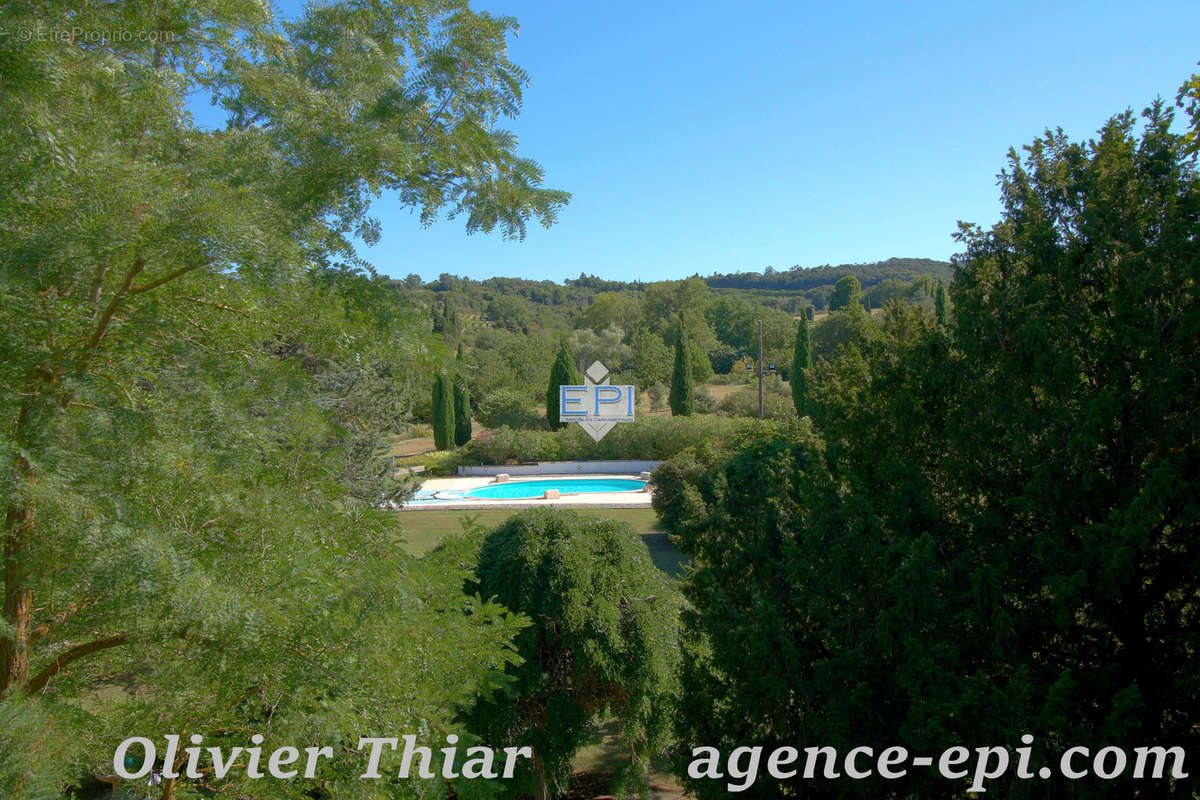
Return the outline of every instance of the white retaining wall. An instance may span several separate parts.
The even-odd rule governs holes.
[[[505,465],[459,466],[457,471],[460,476],[489,476],[504,473],[515,476],[520,475],[612,474],[637,474],[651,471],[661,464],[661,461],[623,460],[611,460],[607,461],[572,461],[540,462],[529,464]]]

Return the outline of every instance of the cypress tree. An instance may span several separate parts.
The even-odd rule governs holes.
[[[446,306],[443,300],[442,310],[439,312],[436,299],[431,306],[432,330],[435,333],[445,333],[445,312]]]
[[[563,385],[582,385],[582,378],[575,365],[565,343],[560,349],[551,368],[550,377],[546,395],[546,408],[547,416],[551,429],[561,429],[567,425],[560,420],[559,411],[559,388]]]
[[[454,445],[460,446],[470,441],[472,434],[470,396],[463,370],[463,348],[460,342],[458,349],[456,360],[457,373],[453,385],[454,435]]]
[[[669,404],[673,415],[680,416],[687,416],[694,413],[695,407],[694,386],[692,374],[690,367],[690,345],[682,332],[675,345],[675,360],[669,397]]]
[[[446,450],[453,447],[454,421],[453,388],[448,375],[438,373],[433,386],[433,430],[436,450]]]
[[[790,378],[794,406],[798,415],[802,416],[806,414],[808,388],[806,374],[804,370],[813,367],[809,326],[807,321],[803,319],[799,321],[794,350],[793,365]]]
[[[941,281],[939,281],[937,287],[935,295],[935,312],[938,324],[944,327],[947,323],[948,299],[947,290]]]
[[[443,313],[442,326],[444,337],[447,342],[452,341],[453,337],[457,335],[456,314],[448,298],[443,305]]]

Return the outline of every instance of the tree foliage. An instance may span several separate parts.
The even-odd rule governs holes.
[[[1183,141],[1185,152],[1190,153],[1193,157],[1200,153],[1200,73],[1195,73],[1180,87],[1177,97],[1177,104],[1184,109],[1190,120],[1191,124],[1190,128],[1184,135]]]
[[[948,330],[911,307],[885,307],[882,335],[848,346],[816,371],[813,408],[821,439],[801,433],[750,444],[674,495],[679,538],[696,561],[685,589],[696,612],[685,617],[691,655],[685,662],[679,735],[684,739],[715,738],[723,750],[749,740],[769,746],[806,741],[846,748],[864,742],[900,742],[915,752],[1008,743],[1032,733],[1035,759],[1045,764],[1072,746],[1133,748],[1153,741],[1195,748],[1196,568],[1200,550],[1200,430],[1194,410],[1200,402],[1197,343],[1200,339],[1200,183],[1183,138],[1170,132],[1170,114],[1158,104],[1147,111],[1140,131],[1130,113],[1113,118],[1092,142],[1075,143],[1052,131],[1012,159],[1001,179],[1004,219],[990,229],[963,228]],[[1001,779],[988,788],[1010,796],[1188,796],[1185,783],[1071,782],[1054,778],[1037,784]],[[913,772],[881,789],[895,797],[958,797],[963,787]],[[761,778],[746,797],[800,795],[799,784]],[[854,794],[853,787],[834,782],[803,785],[804,796]],[[699,797],[725,797],[725,787],[698,783]]]
[[[847,275],[838,280],[829,299],[829,311],[835,311],[862,308],[862,292],[861,285],[856,277],[852,275]]]
[[[672,373],[669,399],[669,403],[673,416],[688,416],[695,412],[695,392],[693,375],[690,366],[690,341],[685,337],[681,337],[676,340],[674,352],[674,367]]]
[[[604,281],[590,277],[557,283],[513,278],[473,279],[444,273],[428,284],[407,279],[393,282],[411,304],[428,310],[437,330],[446,330],[445,309],[456,309],[453,338],[468,346],[468,384],[472,397],[482,400],[501,390],[506,401],[521,393],[542,405],[540,388],[546,375],[536,375],[539,366],[552,362],[564,340],[582,365],[600,359],[620,380],[628,380],[645,389],[670,382],[673,346],[682,331],[693,344],[688,354],[694,383],[699,385],[734,369],[741,359],[758,357],[758,323],[762,322],[764,360],[790,381],[798,316],[811,316],[816,301],[787,290],[709,288],[701,278],[648,283]],[[929,273],[905,269],[876,271],[864,268],[849,271],[875,281],[870,288],[872,306],[883,307],[892,301],[932,307],[934,282]],[[849,328],[861,328],[867,317],[835,325],[826,331],[848,341]],[[814,358],[834,355],[825,351],[826,337],[814,330]],[[823,284],[803,292],[819,294],[822,309],[834,286]],[[419,416],[428,419],[430,412],[427,402],[416,409]],[[528,418],[521,426],[540,428],[538,418]]]
[[[432,404],[433,436],[437,450],[447,450],[454,447],[454,438],[456,430],[455,420],[454,383],[452,379],[439,369],[434,381],[432,391]]]
[[[540,188],[540,168],[515,152],[515,139],[496,124],[517,111],[526,77],[504,54],[514,21],[473,12],[462,2],[334,3],[309,6],[293,23],[276,21],[265,4],[220,2],[158,6],[52,2],[6,4],[5,28],[154,32],[161,35],[95,41],[60,37],[1,37],[0,150],[0,254],[0,456],[3,460],[3,624],[0,628],[0,795],[18,799],[68,784],[106,761],[124,736],[202,733],[213,744],[263,731],[271,743],[319,742],[354,748],[354,734],[453,728],[451,712],[511,657],[503,645],[517,628],[502,610],[460,596],[461,575],[426,572],[397,551],[397,523],[374,505],[403,495],[378,452],[385,436],[406,426],[441,346],[426,338],[428,318],[367,271],[349,242],[379,236],[367,207],[374,196],[392,192],[429,222],[442,212],[464,217],[467,229],[523,236],[526,221],[552,222],[566,195]],[[303,786],[232,780],[218,790],[266,798],[312,792],[415,796],[436,786],[354,786],[353,767],[344,761]],[[184,100],[195,92],[208,93],[229,118],[216,129],[195,126]],[[192,790],[173,780],[160,787],[163,799]]]
[[[595,333],[591,328],[578,329],[568,338],[568,347],[570,351],[577,354],[580,363],[588,365],[596,361],[603,363],[611,373],[622,372],[633,365],[633,352],[631,346],[624,343],[626,336],[623,327],[613,324]]]
[[[546,393],[546,415],[552,430],[564,428],[568,424],[560,420],[560,387],[564,385],[582,385],[582,377],[568,349],[564,343],[560,348],[551,367],[549,381]]]
[[[797,329],[790,380],[793,404],[797,414],[802,416],[807,413],[806,408],[808,397],[808,381],[806,370],[813,368],[812,351],[808,321],[801,319],[799,323]]]
[[[464,367],[463,350],[460,342],[456,359],[456,371],[453,388],[454,426],[454,446],[460,446],[470,441],[472,437],[472,412],[469,391],[466,380],[461,371]]]
[[[655,384],[665,384],[669,381],[672,367],[672,351],[663,341],[660,335],[645,331],[633,337],[631,344],[634,374],[639,387],[649,387]]]
[[[953,269],[947,262],[928,259],[904,258],[891,258],[881,262],[858,264],[826,265],[814,267],[793,266],[789,269],[727,274],[715,274],[704,279],[712,288],[731,288],[776,291],[808,291],[824,287],[832,288],[839,280],[849,275],[855,276],[863,287],[873,286],[886,280],[900,280],[908,282],[923,276],[950,277]]]
[[[943,283],[939,282],[936,289],[935,298],[935,313],[938,324],[945,326],[948,322],[949,304],[949,295]]]
[[[516,682],[512,690],[481,699],[469,715],[473,728],[490,742],[532,744],[536,757],[523,782],[513,786],[513,794],[532,791],[538,800],[547,800],[567,787],[572,758],[594,724],[605,715],[617,716],[632,759],[630,768],[644,785],[650,757],[666,744],[678,661],[678,595],[666,576],[654,566],[644,543],[628,524],[582,516],[572,511],[546,508],[523,511],[486,536],[478,558],[478,594],[528,615],[534,623],[519,634],[515,644],[524,661],[507,669]]]

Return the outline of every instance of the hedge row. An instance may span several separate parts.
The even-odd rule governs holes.
[[[503,427],[486,433],[455,450],[455,462],[465,465],[484,464],[493,465],[517,462],[633,459],[640,460],[664,460],[691,448],[714,442],[730,444],[744,440],[750,433],[763,430],[772,423],[752,419],[697,415],[689,417],[652,416],[617,425],[597,443],[576,424],[558,432],[519,430]]]

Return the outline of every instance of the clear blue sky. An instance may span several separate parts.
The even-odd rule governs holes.
[[[1047,127],[1061,126],[1071,138],[1088,138],[1114,112],[1145,107],[1157,94],[1171,100],[1200,57],[1200,4],[1189,0],[893,3],[874,1],[736,3],[567,0],[475,0],[474,7],[518,18],[521,32],[511,43],[511,57],[532,75],[521,117],[509,125],[520,137],[522,153],[542,163],[549,186],[573,192],[573,199],[554,228],[533,227],[524,242],[503,241],[498,235],[466,235],[460,222],[443,221],[424,229],[408,210],[385,198],[373,207],[383,226],[383,242],[362,252],[382,273],[401,277],[413,271],[428,279],[445,272],[480,278],[499,275],[558,280],[586,272],[613,279],[659,280],[713,272],[872,261],[894,256],[949,258],[957,220],[994,223],[999,213],[995,178],[1009,148],[1027,144]]]

